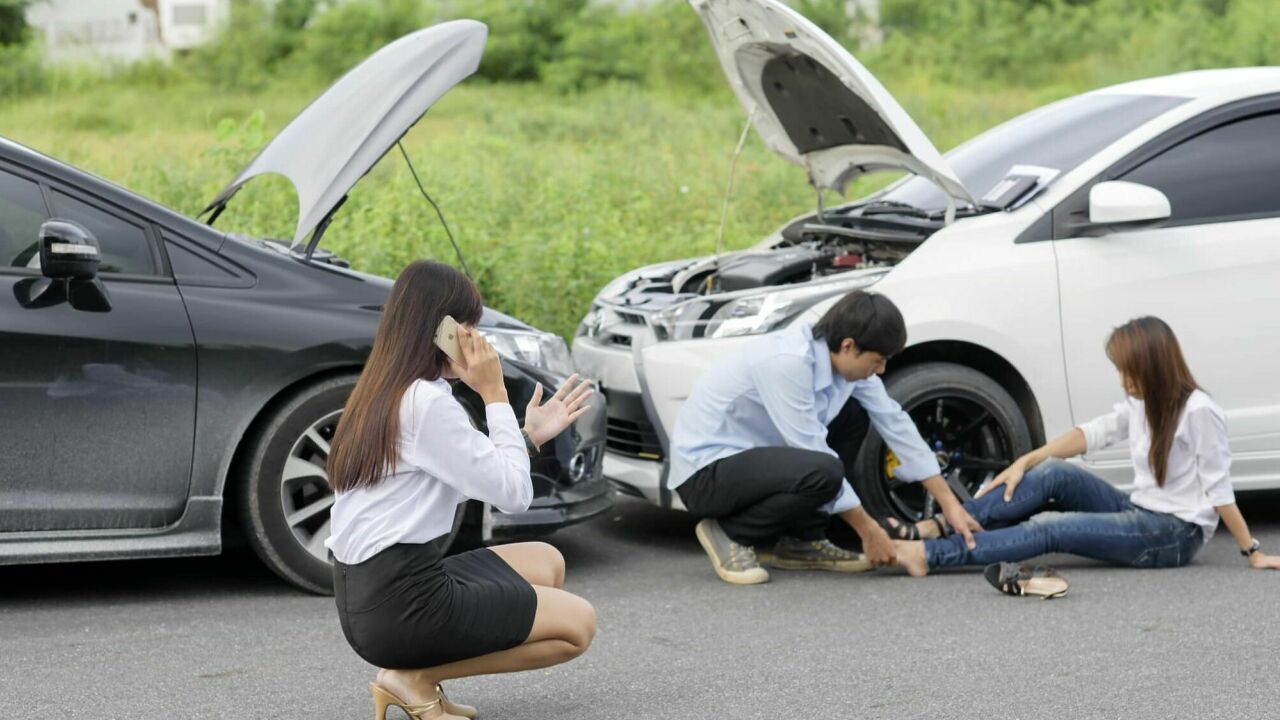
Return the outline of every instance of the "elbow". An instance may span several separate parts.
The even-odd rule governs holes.
[[[503,501],[502,505],[498,506],[501,511],[508,514],[525,512],[531,507],[533,499],[533,490],[531,478],[528,473],[513,478],[512,487],[514,491]]]

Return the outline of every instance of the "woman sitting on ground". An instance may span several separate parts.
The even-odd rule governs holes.
[[[1106,344],[1106,353],[1119,372],[1126,397],[1112,412],[1082,425],[1018,459],[963,506],[987,530],[974,534],[974,547],[949,532],[941,520],[895,526],[898,541],[897,560],[913,576],[924,576],[933,568],[1021,561],[1048,553],[1067,553],[1132,567],[1175,567],[1187,564],[1214,533],[1220,517],[1253,568],[1280,568],[1280,558],[1261,553],[1235,503],[1229,472],[1230,456],[1224,412],[1195,382],[1185,362],[1178,341],[1168,325],[1155,317],[1142,317],[1115,329]],[[1061,460],[1102,449],[1127,439],[1135,468],[1134,491],[1128,496],[1083,468]]]
[[[347,404],[330,448],[329,479],[336,492],[329,547],[334,557],[335,596],[343,632],[356,653],[380,669],[371,687],[377,720],[383,720],[388,706],[399,706],[414,719],[476,717],[475,709],[449,702],[439,684],[448,679],[540,668],[568,661],[584,652],[593,639],[597,621],[591,604],[561,589],[565,570],[561,553],[546,543],[511,544],[444,557],[460,502],[474,498],[507,512],[526,511],[532,500],[529,449],[555,437],[588,409],[582,405],[592,390],[572,377],[543,405],[540,384],[526,410],[523,433],[508,402],[500,361],[491,345],[471,327],[481,319],[483,304],[473,282],[448,265],[421,261],[409,265],[393,285],[368,361]],[[488,435],[474,428],[469,416],[453,395],[447,378],[458,378],[484,401]],[[454,364],[434,342],[435,332],[447,314],[457,320],[461,362]]]

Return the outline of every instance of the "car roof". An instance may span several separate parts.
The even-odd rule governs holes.
[[[1096,90],[1092,94],[1117,94],[1169,96],[1223,102],[1272,93],[1280,92],[1280,66],[1197,70],[1128,82]]]

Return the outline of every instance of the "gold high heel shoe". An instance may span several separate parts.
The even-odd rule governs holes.
[[[442,685],[437,684],[436,689],[444,708],[447,713],[465,718],[469,720],[475,720],[478,716],[478,711],[475,707],[454,703],[449,700],[445,694]]]
[[[406,703],[384,688],[371,682],[369,686],[375,707],[375,720],[386,720],[386,711],[389,706],[395,706],[399,708],[414,720],[466,720],[461,716],[451,714],[446,710],[443,698],[438,698],[429,702],[411,705]]]

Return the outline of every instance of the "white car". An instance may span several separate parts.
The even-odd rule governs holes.
[[[816,320],[842,293],[868,287],[893,299],[908,320],[909,346],[889,363],[885,383],[937,451],[952,488],[966,495],[1034,445],[1110,409],[1123,393],[1102,346],[1112,328],[1138,315],[1158,315],[1176,330],[1196,379],[1227,411],[1237,489],[1280,487],[1280,110],[1280,67],[1208,70],[1128,83],[1064,99],[1009,121],[941,156],[899,104],[861,64],[816,26],[775,0],[691,0],[704,21],[730,83],[767,147],[806,170],[814,187],[841,190],[855,177],[879,169],[906,170],[910,175],[871,197],[799,216],[749,250],[647,266],[615,279],[600,292],[578,330],[572,353],[580,370],[601,381],[609,402],[605,473],[620,490],[671,508],[681,502],[666,486],[667,453],[677,412],[701,375],[728,353],[740,351],[756,336]],[[831,440],[861,442],[856,458],[845,456],[851,479],[871,513],[915,520],[933,509],[918,487],[893,480],[895,460],[872,430],[862,438],[839,437],[858,428],[838,427]],[[1132,481],[1126,448],[1086,457],[1087,467],[1122,488]]]

